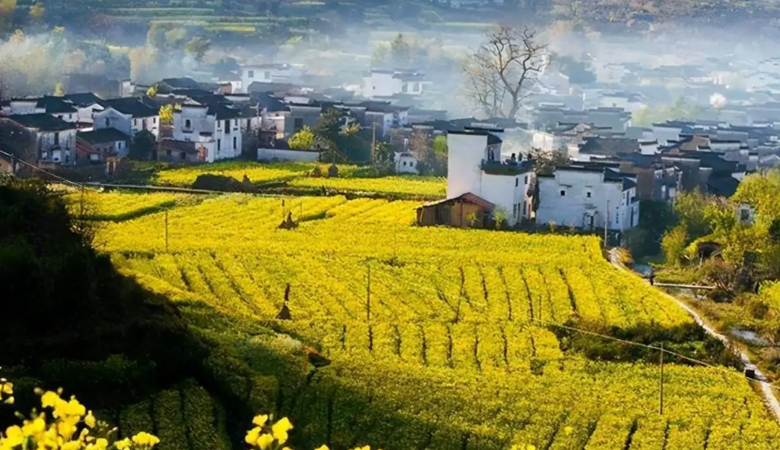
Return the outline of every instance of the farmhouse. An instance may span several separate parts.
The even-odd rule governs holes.
[[[532,201],[531,194],[534,183],[533,161],[519,161],[515,159],[502,160],[501,151],[503,130],[492,129],[467,128],[463,131],[450,131],[447,136],[449,149],[448,158],[448,175],[447,198],[452,199],[468,193],[486,200],[505,212],[507,223],[512,226],[532,217]]]
[[[134,136],[139,132],[143,130],[151,132],[155,137],[159,137],[159,110],[148,106],[137,99],[133,98],[121,98],[117,99],[105,100],[100,103],[105,109],[94,114],[94,129],[110,128],[114,128],[130,136]]]
[[[24,152],[39,163],[60,164],[73,164],[75,157],[76,125],[45,113],[14,115],[0,119],[5,123],[4,137],[9,136],[4,141],[12,146],[25,146]]]
[[[104,128],[101,129],[78,133],[76,142],[77,158],[79,161],[98,162],[102,162],[111,157],[122,157],[127,156],[130,137],[120,131],[113,128]]]
[[[218,104],[213,106],[198,104],[183,104],[180,111],[174,112],[173,140],[178,141],[192,142],[196,143],[198,148],[204,149],[199,155],[202,161],[211,162],[223,159],[234,158],[241,155],[242,147],[242,135],[240,121],[242,111],[225,105]]]
[[[552,175],[539,175],[539,206],[536,212],[537,224],[553,223],[564,226],[573,226],[584,229],[606,228],[616,231],[623,231],[638,225],[639,215],[639,205],[636,193],[636,184],[632,177],[620,174],[616,169],[599,165],[574,165],[558,167]]]

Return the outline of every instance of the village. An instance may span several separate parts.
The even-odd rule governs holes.
[[[679,192],[696,190],[725,197],[732,196],[744,175],[780,165],[780,92],[774,77],[755,75],[739,88],[724,85],[731,76],[718,62],[711,59],[702,67],[687,65],[645,68],[633,63],[605,65],[597,80],[576,83],[557,69],[545,68],[534,81],[515,117],[454,117],[446,110],[426,109],[442,92],[436,81],[421,70],[374,68],[364,73],[361,84],[331,86],[299,65],[279,63],[245,64],[232,71],[216,71],[208,76],[163,79],[151,85],[76,74],[69,76],[61,95],[3,100],[0,121],[0,171],[21,174],[33,167],[46,169],[111,167],[118,160],[131,158],[187,165],[238,159],[264,162],[315,161],[376,164],[380,146],[386,154],[387,172],[412,176],[421,173],[448,177],[446,198],[419,208],[418,223],[428,225],[479,226],[499,222],[508,227],[566,227],[618,236],[639,224],[641,200],[673,204]],[[341,128],[355,130],[369,146],[357,150],[316,148],[310,141],[302,146],[295,135],[315,128],[323,116],[335,110]],[[671,85],[682,86],[689,104],[702,106],[693,115],[635,124],[638,115],[669,100],[657,98]],[[446,159],[434,168],[426,159],[434,140],[446,143]]]

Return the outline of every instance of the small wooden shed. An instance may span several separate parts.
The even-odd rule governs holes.
[[[468,227],[479,228],[484,227],[496,205],[472,193],[465,193],[459,196],[430,203],[421,206],[417,208],[417,226],[425,226],[444,225],[464,228]]]

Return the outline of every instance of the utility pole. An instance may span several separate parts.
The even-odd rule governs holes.
[[[607,199],[606,204],[606,215],[604,227],[604,242],[603,244],[604,248],[607,248],[608,234],[608,227],[610,219],[609,206],[609,199]]]
[[[660,352],[660,415],[663,415],[664,399],[664,354],[663,343],[661,343]]]
[[[372,123],[372,136],[371,153],[370,158],[372,167],[374,164],[375,157],[376,135],[376,123],[374,120]]]
[[[371,300],[370,296],[371,290],[370,286],[371,282],[371,269],[370,260],[368,263],[367,290],[367,295],[366,316],[367,322],[370,322],[371,304]]]
[[[164,228],[165,250],[167,254],[169,250],[168,225],[169,221],[168,220],[168,211],[166,208],[164,215]]]

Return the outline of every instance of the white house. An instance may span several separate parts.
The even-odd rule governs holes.
[[[102,99],[91,93],[86,93],[82,94],[72,94],[64,96],[63,98],[73,104],[77,111],[77,121],[80,123],[94,123],[94,114],[105,109],[101,104]]]
[[[610,168],[584,165],[574,165],[564,168],[557,168],[553,175],[539,177],[538,208],[536,212],[536,224],[544,224],[552,222],[560,226],[573,226],[585,229],[602,229],[607,221],[607,228],[614,231],[623,231],[638,225],[639,215],[639,203],[636,194],[636,182],[629,177],[623,176]]]
[[[155,137],[159,136],[160,121],[159,116],[159,110],[148,106],[134,98],[122,98],[103,101],[101,104],[105,109],[94,113],[94,129],[110,128],[114,128],[130,136],[134,136],[142,130],[146,130],[152,133]]]
[[[180,111],[174,111],[173,140],[178,141],[184,141],[195,142],[200,150],[199,159],[208,162],[212,162],[223,159],[234,158],[240,156],[242,151],[242,131],[240,122],[241,114],[240,110],[223,105],[216,105],[212,106],[197,104],[184,104]]]
[[[394,160],[395,164],[395,173],[401,173],[418,174],[418,160],[413,153],[409,152],[395,152]]]
[[[498,130],[474,129],[468,128],[463,131],[449,131],[448,136],[448,175],[447,198],[454,198],[466,193],[472,193],[503,209],[507,215],[506,221],[513,226],[524,219],[530,218],[532,213],[532,201],[528,191],[534,184],[534,175],[532,165],[527,161],[501,161],[502,131]]]
[[[418,96],[423,94],[426,85],[430,84],[423,73],[412,70],[389,70],[373,69],[363,78],[362,96],[370,99],[391,97],[398,94],[404,94],[414,96]]]
[[[247,92],[251,84],[256,82],[261,83],[290,83],[295,84],[300,82],[301,78],[305,73],[304,69],[287,64],[252,64],[242,66],[239,71],[241,92]]]
[[[74,123],[70,123],[46,113],[10,115],[6,119],[12,122],[19,128],[24,128],[35,136],[35,146],[38,162],[60,164],[73,164],[75,160],[76,135],[77,131]]]

